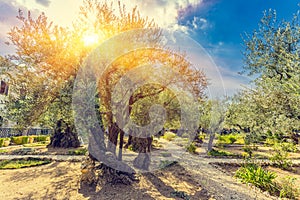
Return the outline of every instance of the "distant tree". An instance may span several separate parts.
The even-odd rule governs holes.
[[[294,139],[295,134],[295,130],[299,130],[300,126],[300,115],[299,96],[300,92],[299,83],[299,75],[300,65],[299,52],[300,34],[299,13],[296,13],[290,22],[277,20],[275,11],[270,10],[264,13],[264,16],[260,22],[258,30],[246,35],[244,57],[244,72],[248,72],[248,76],[255,75],[256,79],[254,80],[255,86],[251,89],[245,89],[235,96],[229,110],[227,118],[227,122],[232,125],[256,135],[263,135],[270,131],[273,134],[288,135]]]

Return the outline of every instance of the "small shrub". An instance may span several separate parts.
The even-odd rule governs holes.
[[[280,150],[275,150],[275,153],[270,157],[270,161],[276,166],[282,169],[287,170],[291,168],[292,166],[292,162],[286,157],[288,157],[288,153],[284,151]]]
[[[0,147],[7,147],[9,145],[10,139],[11,138],[0,138]]]
[[[187,147],[186,145],[186,150],[190,153],[195,154],[196,152],[196,147],[194,143],[190,143]]]
[[[28,144],[29,142],[29,137],[27,136],[21,136],[22,138],[22,143],[20,144]]]
[[[34,137],[34,142],[45,142],[50,141],[50,137],[45,135],[39,135]]]
[[[4,138],[0,138],[0,147],[3,147],[4,142]]]
[[[296,145],[292,143],[284,142],[283,143],[279,143],[274,145],[274,146],[278,145],[279,147],[277,148],[281,148],[283,151],[290,152],[297,152],[298,150]]]
[[[283,198],[296,199],[300,194],[299,188],[295,185],[296,178],[294,177],[288,176],[283,179],[282,180],[280,184],[280,197]]]
[[[255,145],[249,146],[251,145],[246,145],[242,148],[243,150],[248,156],[248,157],[252,158],[253,152],[253,151],[257,151],[258,149],[259,148]]]
[[[230,143],[231,144],[235,143],[237,140],[237,138],[232,136],[231,136],[227,139],[229,139]]]
[[[171,132],[166,132],[163,137],[165,140],[172,141],[176,136],[176,134]]]
[[[207,155],[212,156],[232,156],[235,155],[231,153],[226,151],[222,151],[214,149],[213,149],[207,153],[209,154]]]
[[[217,136],[218,140],[217,142],[219,145],[226,144],[234,144],[236,141],[240,140],[241,141],[242,136],[241,136],[238,134],[230,134],[226,135],[221,135]]]
[[[70,155],[85,155],[86,154],[88,150],[84,148],[84,149],[69,150],[68,153]]]
[[[239,178],[244,183],[250,183],[259,188],[265,191],[269,191],[272,194],[278,193],[278,189],[275,184],[274,179],[278,176],[273,172],[272,172],[265,170],[260,166],[257,165],[253,163],[247,163],[238,169],[235,174],[235,177]]]
[[[12,140],[14,144],[18,145],[27,144],[28,142],[28,136],[19,136],[15,137],[12,137]]]
[[[11,139],[9,138],[4,138],[3,145],[5,147],[9,146]]]

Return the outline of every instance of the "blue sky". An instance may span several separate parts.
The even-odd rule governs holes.
[[[295,12],[296,13],[299,8],[297,0],[288,0],[284,1],[280,0],[253,0],[249,1],[233,0],[207,0],[207,6],[200,7],[193,10],[180,19],[179,18],[179,23],[183,25],[189,24],[191,30],[190,33],[192,37],[204,46],[204,48],[217,57],[224,58],[222,63],[227,65],[229,69],[239,70],[242,64],[242,54],[240,53],[243,49],[243,42],[241,37],[245,32],[250,33],[258,27],[258,23],[263,15],[263,10],[275,9],[277,13],[278,19],[283,19],[290,20]],[[205,20],[206,25],[203,29],[193,30],[192,23],[191,23],[195,17]]]
[[[300,8],[298,5],[300,1],[294,0],[251,0],[247,1],[239,0],[123,0],[123,2],[129,9],[137,5],[142,15],[147,16],[154,19],[160,27],[167,28],[173,30],[179,30],[183,31],[200,44],[212,58],[222,77],[223,83],[219,84],[220,80],[214,71],[208,72],[208,78],[212,81],[211,91],[216,87],[224,87],[226,93],[230,95],[237,91],[243,85],[249,85],[249,77],[238,75],[238,72],[242,70],[243,60],[241,52],[243,49],[241,36],[246,32],[250,33],[258,27],[258,23],[263,15],[263,11],[271,8],[276,10],[279,19],[291,20],[293,14]],[[45,12],[49,19],[62,26],[70,26],[75,17],[78,12],[78,8],[83,0],[0,0],[0,55],[4,55],[13,52],[13,47],[7,47],[4,43],[7,39],[7,33],[11,27],[17,24],[15,17],[19,8],[23,10],[30,10],[37,15],[42,12]],[[118,2],[116,0],[111,1]]]

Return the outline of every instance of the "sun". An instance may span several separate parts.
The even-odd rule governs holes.
[[[84,46],[91,46],[98,43],[99,42],[99,38],[98,34],[94,33],[88,33],[84,35],[82,39],[84,44]]]

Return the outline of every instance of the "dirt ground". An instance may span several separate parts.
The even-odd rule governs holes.
[[[0,193],[0,199],[10,200],[13,199],[25,200],[32,199],[64,199],[72,199],[76,200],[87,199],[98,199],[105,200],[118,199],[122,200],[141,199],[145,200],[152,199],[164,200],[171,199],[183,199],[172,197],[175,191],[179,191],[184,192],[190,196],[190,199],[210,199],[210,196],[205,189],[201,188],[200,184],[195,180],[191,174],[178,164],[152,173],[141,174],[140,181],[130,186],[126,185],[106,185],[93,191],[89,188],[80,188],[79,180],[80,172],[80,162],[53,162],[46,165],[35,167],[10,170],[0,170],[0,177],[1,182]]]

